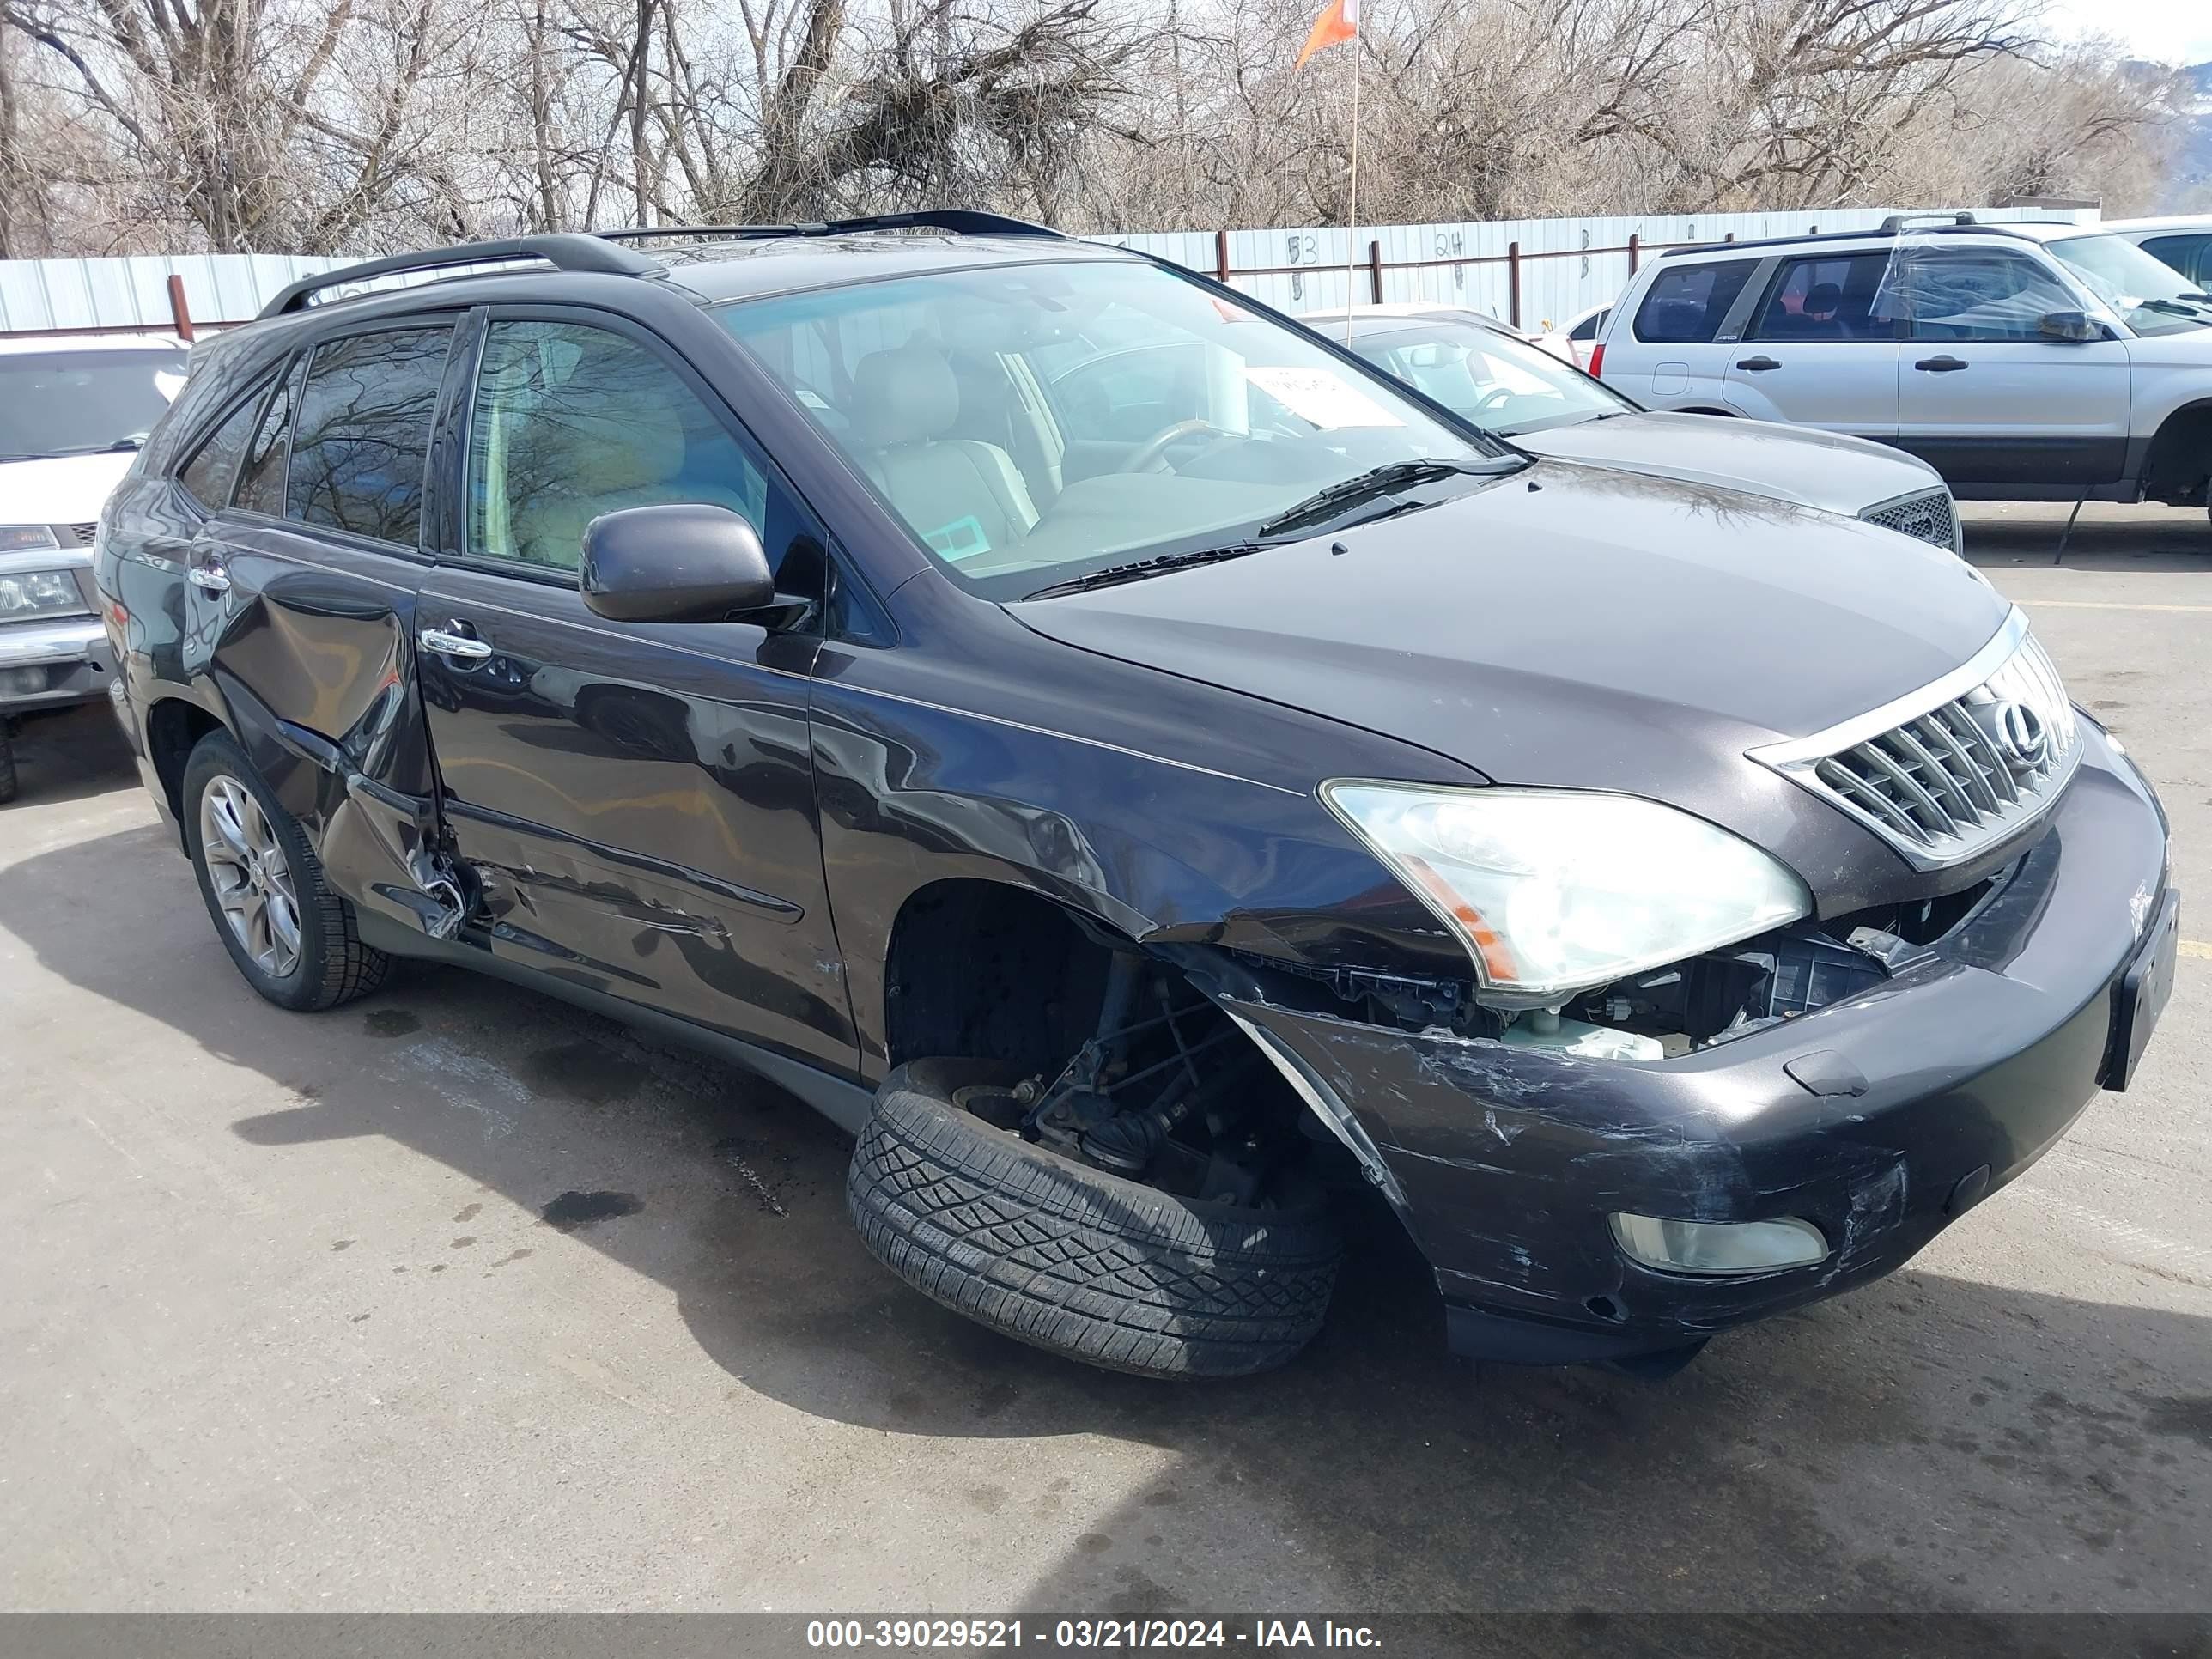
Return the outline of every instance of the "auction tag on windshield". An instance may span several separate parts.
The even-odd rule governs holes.
[[[1402,427],[1406,422],[1336,372],[1326,368],[1304,368],[1248,365],[1243,370],[1248,381],[1280,403],[1297,416],[1322,429]]]

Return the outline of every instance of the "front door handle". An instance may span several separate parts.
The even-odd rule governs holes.
[[[1966,370],[1969,366],[1968,362],[1947,355],[1917,361],[1913,367],[1917,370],[1932,373],[1948,373]]]
[[[425,629],[418,631],[418,645],[425,651],[441,656],[461,660],[479,661],[489,659],[493,654],[493,647],[489,643],[462,631],[468,624],[456,621],[449,623],[446,629]]]
[[[1769,356],[1761,355],[1737,361],[1735,367],[1739,369],[1752,372],[1762,372],[1777,369],[1783,366],[1781,362]]]

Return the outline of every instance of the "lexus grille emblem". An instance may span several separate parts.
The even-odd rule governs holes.
[[[2007,702],[1998,705],[1994,716],[1995,738],[2000,751],[2008,767],[2016,773],[2030,772],[2042,764],[2048,744],[2048,732],[2041,717],[2032,707],[2019,702]]]

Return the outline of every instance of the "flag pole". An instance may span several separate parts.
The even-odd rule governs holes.
[[[1355,289],[1354,269],[1358,218],[1358,188],[1359,120],[1359,57],[1360,41],[1355,27],[1351,43],[1352,77],[1349,203],[1347,234],[1346,270],[1347,285],[1345,334],[1347,347],[1352,341],[1352,312]]]

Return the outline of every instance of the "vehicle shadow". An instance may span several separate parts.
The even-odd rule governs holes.
[[[2104,519],[2092,506],[2068,533],[2065,507],[2038,507],[1967,514],[1965,518],[1965,554],[1970,564],[1992,568],[2060,564],[2071,570],[2182,573],[2212,571],[2212,522],[2201,509],[2172,509],[2146,518],[2140,509],[2122,509],[2135,516]]]
[[[1464,1366],[1443,1352],[1440,1316],[1412,1252],[1386,1218],[1359,1224],[1327,1331],[1291,1367],[1243,1383],[1164,1385],[1086,1370],[986,1332],[906,1289],[866,1255],[843,1212],[848,1140],[781,1091],[536,996],[456,970],[410,970],[377,998],[324,1017],[294,1017],[258,1002],[228,969],[184,869],[145,827],[41,854],[0,871],[0,924],[75,987],[168,1025],[177,1038],[283,1085],[307,1104],[241,1116],[228,1129],[252,1146],[297,1149],[379,1135],[443,1164],[668,1289],[703,1353],[741,1387],[811,1414],[890,1434],[995,1442],[1090,1437],[1158,1449],[1163,1474],[1086,1514],[1067,1477],[981,1450],[949,1528],[1023,1516],[1038,1563],[1030,1606],[1122,1613],[1218,1608],[1224,1584],[1351,1608],[2203,1608],[2212,1513],[2212,1319],[2027,1293],[1919,1270],[1717,1342],[1686,1373],[1657,1386],[1596,1372]]]
[[[111,710],[103,702],[78,706],[60,713],[33,716],[22,723],[15,743],[20,792],[15,805],[61,805],[96,795],[137,779],[130,747]]]

